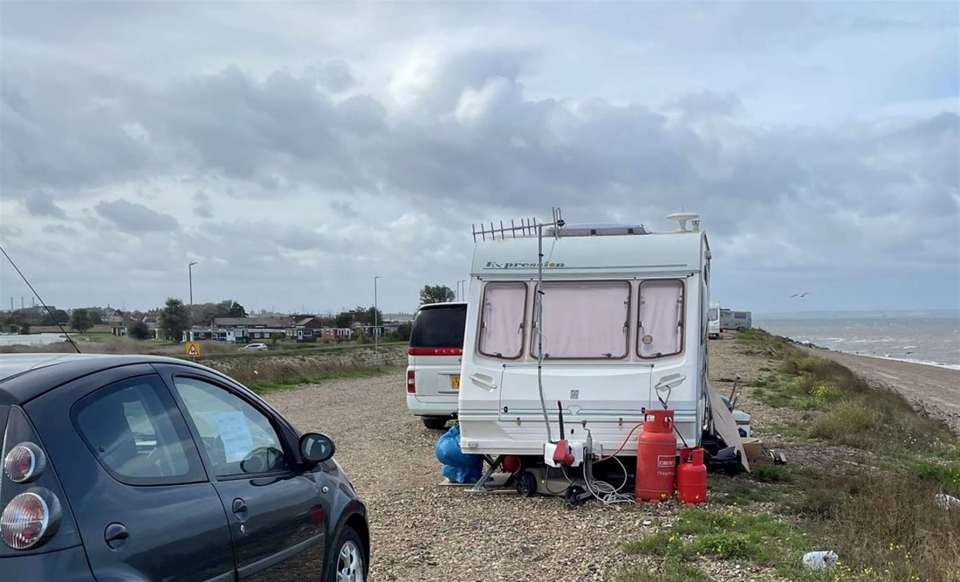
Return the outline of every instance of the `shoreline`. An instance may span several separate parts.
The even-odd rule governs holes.
[[[781,336],[793,344],[804,347],[823,351],[851,356],[918,365],[934,368],[960,372],[960,364],[950,364],[937,362],[928,360],[924,360],[864,353],[841,350],[820,345],[813,342],[799,340],[795,338],[787,336]],[[767,331],[773,335],[780,335],[774,333]]]

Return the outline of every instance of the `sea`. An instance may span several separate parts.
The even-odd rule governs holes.
[[[56,343],[61,343],[65,341],[63,334],[53,333],[42,333],[38,334],[17,335],[15,334],[0,334],[0,346],[12,346],[16,345],[35,346],[41,346]]]
[[[937,310],[916,312],[896,311],[860,312],[831,312],[755,315],[752,324],[778,335],[838,351],[867,356],[911,362],[960,370],[960,310]]]

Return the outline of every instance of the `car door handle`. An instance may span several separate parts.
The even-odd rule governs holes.
[[[470,376],[471,381],[476,384],[482,387],[492,390],[498,388],[492,377],[481,374],[475,373]]]
[[[124,524],[114,522],[107,525],[104,534],[104,539],[107,545],[112,549],[119,549],[130,535]]]
[[[235,498],[232,503],[232,511],[236,514],[245,514],[247,511],[247,505],[245,501],[241,498]]]

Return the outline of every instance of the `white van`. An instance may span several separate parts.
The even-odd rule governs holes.
[[[719,303],[711,303],[708,312],[708,339],[718,339],[721,335],[720,312],[720,307]]]
[[[408,362],[406,386],[407,408],[415,415],[420,416],[424,425],[428,428],[438,430],[444,428],[448,420],[456,416],[458,407],[458,394],[460,387],[460,372],[467,303],[463,302],[448,302],[422,305],[413,320],[408,350]]]
[[[558,401],[566,423],[563,438],[583,442],[589,429],[593,455],[636,455],[635,432],[649,408],[662,408],[661,398],[674,413],[679,446],[699,444],[707,410],[707,367],[706,346],[710,256],[709,244],[696,216],[679,215],[680,228],[672,232],[651,233],[642,226],[577,225],[543,228],[542,287],[539,282],[538,236],[512,231],[493,236],[483,231],[475,246],[468,292],[468,307],[459,409],[462,451],[469,454],[521,455],[530,463],[543,463],[551,442],[556,442],[559,431]],[[538,325],[542,325],[543,358],[542,385],[538,379]],[[542,322],[534,317],[542,300]]]

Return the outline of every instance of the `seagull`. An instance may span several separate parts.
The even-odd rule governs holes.
[[[801,293],[795,293],[791,295],[790,294],[790,298],[805,298],[808,294],[809,296],[810,292],[803,292]]]

